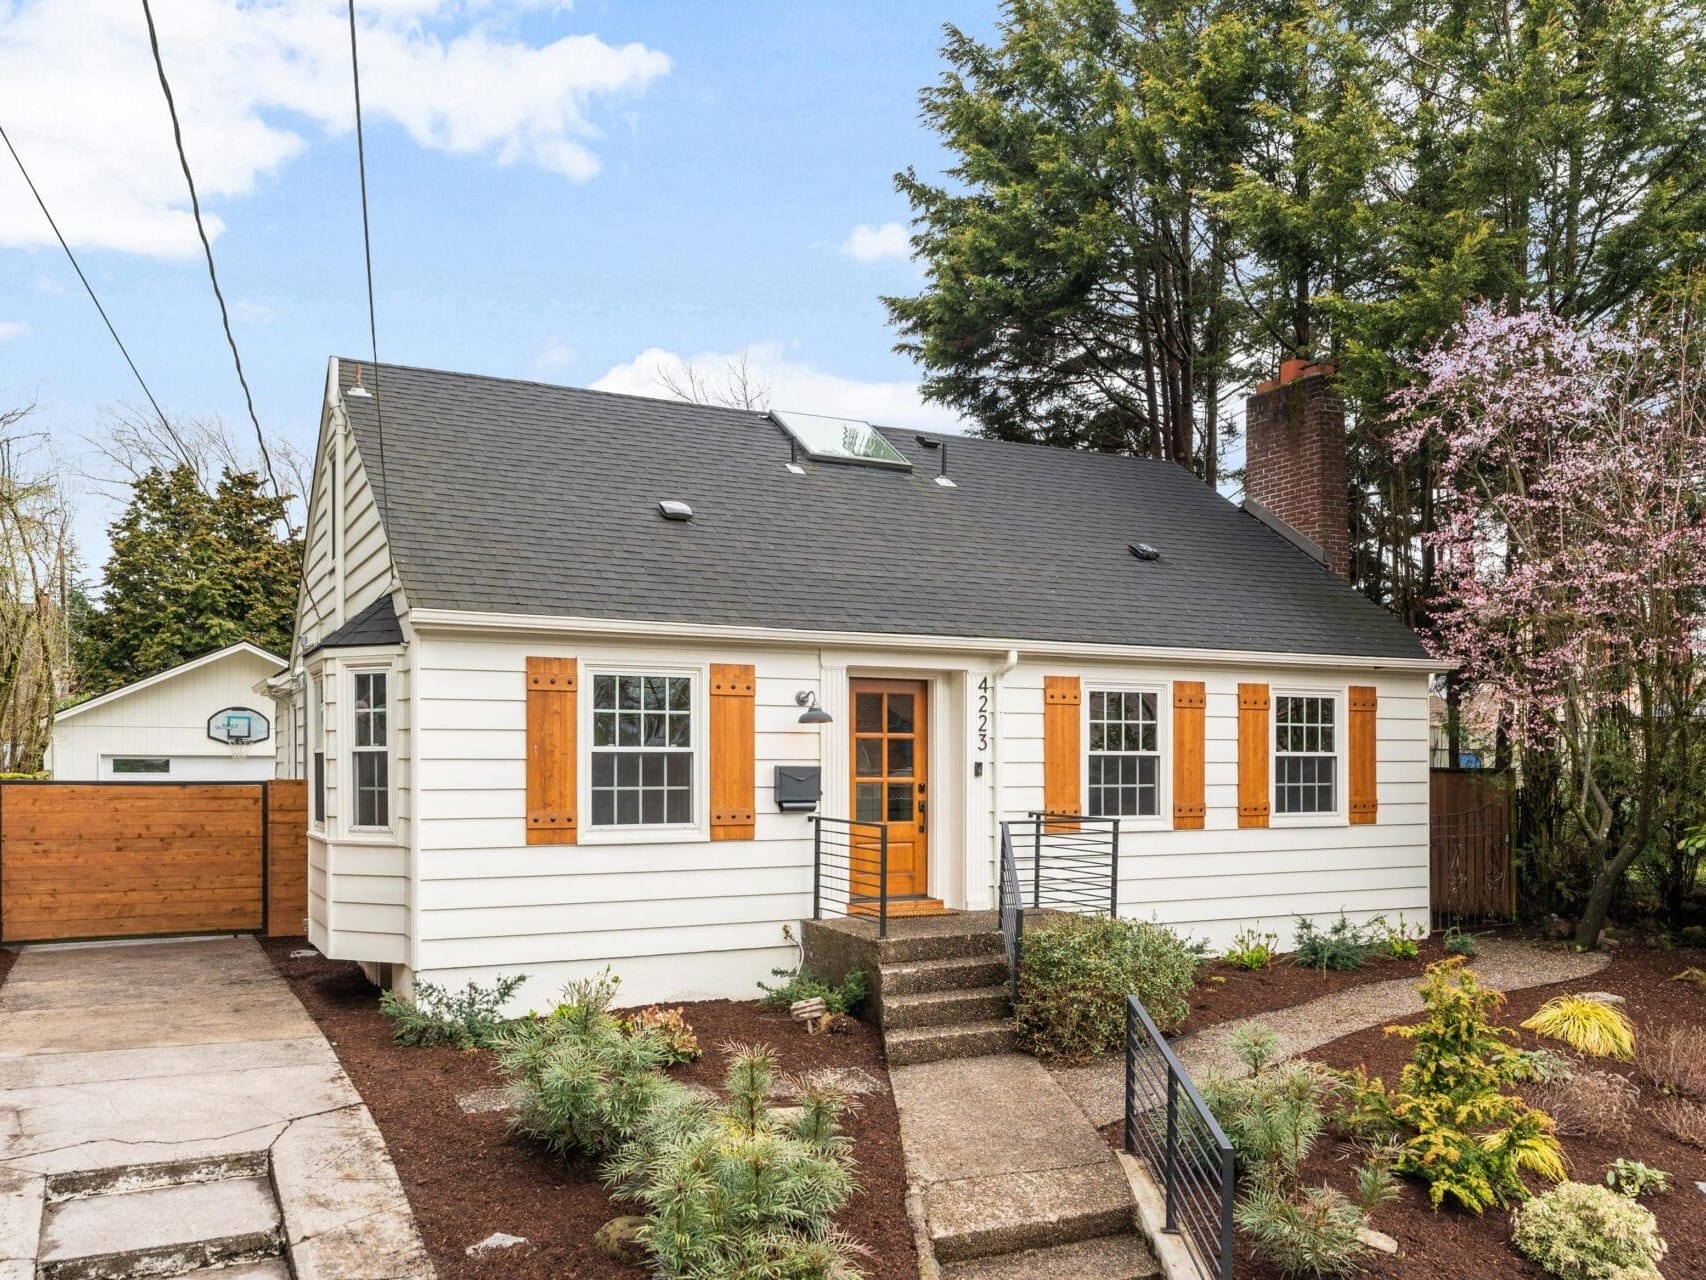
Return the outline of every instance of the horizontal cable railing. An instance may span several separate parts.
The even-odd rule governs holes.
[[[1082,914],[1118,916],[1119,818],[1032,811],[1015,833],[1015,853],[1020,880],[1027,888],[1026,907]]]
[[[1128,995],[1125,1070],[1125,1151],[1141,1160],[1164,1198],[1165,1232],[1181,1234],[1203,1280],[1233,1280],[1233,1210],[1235,1190],[1235,1156],[1230,1142],[1137,997]]]
[[[886,937],[888,925],[888,841],[886,825],[812,814],[814,861],[813,896],[813,919],[836,915],[875,919],[879,935]]]

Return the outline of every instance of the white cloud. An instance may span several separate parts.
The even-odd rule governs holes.
[[[688,357],[660,348],[648,348],[626,363],[614,366],[592,384],[594,389],[657,397],[670,397],[666,381],[683,385],[688,364],[714,384],[719,384],[728,369],[744,356],[751,381],[767,387],[770,407],[847,417],[885,425],[944,431],[961,431],[966,425],[951,408],[923,400],[915,383],[908,381],[859,380],[832,373],[810,362],[786,358],[779,343],[754,344],[743,352],[707,352]]]
[[[905,260],[911,257],[911,246],[906,228],[900,223],[891,221],[875,227],[865,224],[856,225],[840,249],[847,256],[864,264],[895,260]]]
[[[0,320],[0,342],[24,336],[29,332],[28,325],[22,322]]]
[[[72,245],[159,255],[189,254],[198,248],[139,6],[103,0],[0,0],[0,117]],[[362,93],[367,124],[398,124],[422,147],[542,168],[579,182],[597,173],[595,109],[608,100],[638,95],[670,69],[667,55],[636,43],[613,46],[592,35],[569,35],[535,46],[511,34],[505,20],[524,8],[559,7],[539,0],[368,0],[361,8]],[[343,136],[353,125],[347,17],[341,0],[175,0],[155,8],[163,56],[185,130],[185,142],[203,202],[245,195],[321,136]],[[48,245],[53,236],[8,159],[0,169],[0,245]],[[214,235],[224,224],[212,215],[208,230]]]
[[[236,299],[230,307],[233,320],[254,324],[270,322],[276,315],[274,308],[268,304],[246,299]]]
[[[533,361],[533,366],[536,372],[545,373],[557,373],[569,367],[574,363],[577,354],[572,346],[556,338],[550,338]]]

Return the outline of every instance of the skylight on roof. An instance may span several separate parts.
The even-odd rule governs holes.
[[[821,461],[886,466],[910,469],[911,463],[870,424],[863,421],[796,412],[773,411],[772,416],[802,448],[808,457]]]

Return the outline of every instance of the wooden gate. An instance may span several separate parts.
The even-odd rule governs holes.
[[[0,942],[13,943],[231,932],[299,932],[306,909],[306,787],[299,780],[256,783],[122,783],[104,784],[9,782],[0,784]]]
[[[1516,896],[1512,824],[1512,789],[1508,775],[1486,771],[1437,769],[1430,773],[1430,864],[1431,910],[1434,928],[1508,920],[1514,917]]]

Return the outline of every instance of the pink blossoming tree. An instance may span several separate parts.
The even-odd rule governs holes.
[[[1619,884],[1634,861],[1664,838],[1695,781],[1686,777],[1706,622],[1706,373],[1699,365],[1706,337],[1690,302],[1656,308],[1633,324],[1576,327],[1546,312],[1472,307],[1454,334],[1421,356],[1393,445],[1399,457],[1428,457],[1438,481],[1434,544],[1440,567],[1431,641],[1440,654],[1461,664],[1462,677],[1491,691],[1514,745],[1528,758],[1555,760],[1570,828],[1590,871],[1576,937],[1584,947],[1596,944]]]

